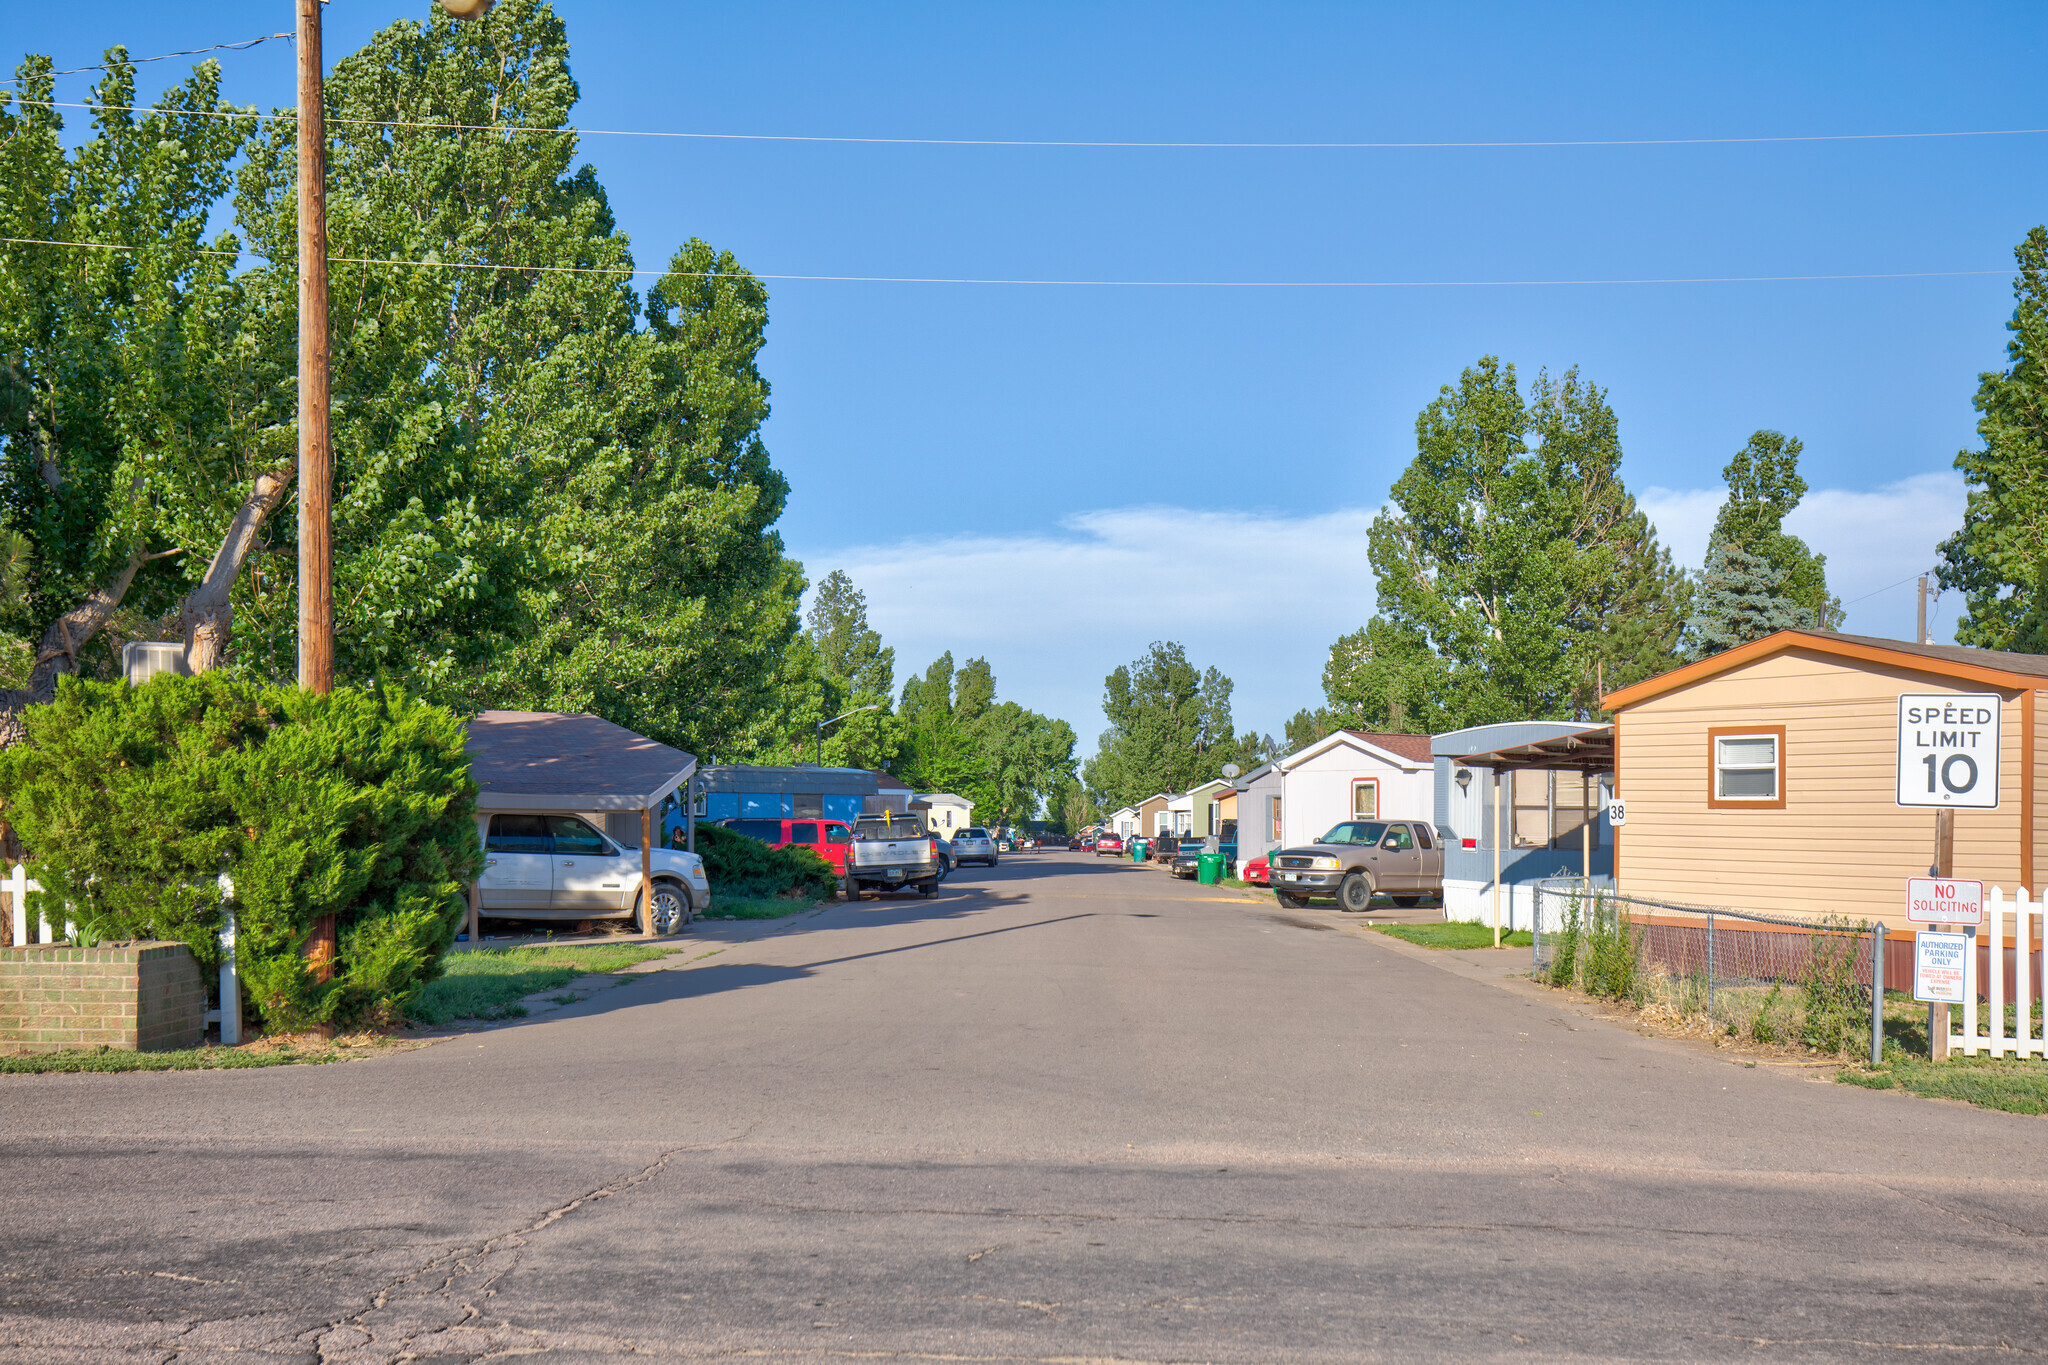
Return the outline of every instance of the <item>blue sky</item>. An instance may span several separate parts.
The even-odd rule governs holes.
[[[1684,562],[1697,564],[1727,457],[1759,426],[1801,436],[1813,495],[1793,524],[1827,554],[1854,631],[1903,635],[1912,629],[1914,575],[1961,515],[1953,455],[1973,440],[1975,376],[2002,361],[2013,243],[2048,215],[2048,135],[1659,146],[1297,150],[983,147],[585,137],[643,267],[700,235],[764,274],[1136,281],[1526,281],[1996,271],[1954,278],[1699,284],[1302,289],[775,282],[765,368],[776,389],[767,441],[795,489],[783,534],[814,577],[847,567],[907,674],[944,649],[989,657],[1003,695],[1069,719],[1092,748],[1103,674],[1165,637],[1236,678],[1238,724],[1275,732],[1296,707],[1316,703],[1326,647],[1374,609],[1363,531],[1412,453],[1415,412],[1481,354],[1581,373],[1610,391],[1628,454],[1623,472]],[[1612,6],[607,4],[565,0],[585,128],[887,138],[1201,142],[1496,142],[1930,133],[2048,127],[2048,9],[2037,4]],[[142,56],[289,28],[290,3],[27,5],[16,2],[5,44],[79,66],[115,40]],[[281,43],[223,57],[229,97],[269,105],[290,101],[290,48]],[[337,0],[328,7],[329,59],[419,5]]]

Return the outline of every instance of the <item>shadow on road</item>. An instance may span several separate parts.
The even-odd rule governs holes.
[[[1031,930],[1094,917],[1094,912],[1080,912],[1031,922],[1008,925],[855,954],[819,959],[799,964],[724,963],[644,973],[558,1012],[498,1026],[507,1031],[560,1019],[588,1017],[652,1003],[700,998],[725,992],[804,979],[814,974],[818,969],[892,955],[941,949],[963,942]],[[894,922],[907,923],[946,916],[907,916],[897,921],[860,920],[855,923],[866,925]],[[921,900],[903,905],[906,910],[930,906],[934,903]],[[1014,901],[1018,897],[986,898]]]

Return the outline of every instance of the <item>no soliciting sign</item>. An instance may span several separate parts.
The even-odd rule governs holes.
[[[1963,923],[1982,925],[1984,918],[1984,893],[1982,881],[1947,878],[1916,877],[1908,879],[1908,920],[1925,923]]]
[[[2002,699],[1996,694],[1905,694],[1898,697],[1897,804],[1903,807],[1995,809],[1999,806],[1999,744]]]

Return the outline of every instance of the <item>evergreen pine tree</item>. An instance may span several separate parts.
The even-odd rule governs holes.
[[[1694,612],[1687,626],[1687,658],[1694,662],[1781,630],[1813,628],[1817,622],[1813,610],[1800,608],[1783,595],[1785,573],[1758,554],[1730,540],[1716,545],[1709,551],[1695,599]]]

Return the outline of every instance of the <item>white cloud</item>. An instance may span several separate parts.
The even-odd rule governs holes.
[[[1300,518],[1147,506],[1066,518],[1059,531],[1012,537],[961,537],[858,547],[834,553],[801,555],[814,579],[842,567],[868,598],[870,622],[896,650],[899,680],[949,649],[956,658],[988,656],[1002,696],[1071,721],[1089,752],[1104,722],[1099,710],[1103,679],[1116,665],[1137,659],[1153,640],[1179,640],[1198,667],[1217,666],[1234,680],[1237,725],[1276,732],[1295,709],[1321,701],[1320,675],[1328,645],[1372,615],[1375,595],[1365,536],[1376,510],[1353,509]]]
[[[1055,529],[1027,535],[909,540],[800,555],[814,579],[841,567],[867,595],[871,623],[896,650],[899,681],[949,649],[957,661],[980,654],[990,660],[1002,697],[1071,721],[1089,753],[1104,722],[1099,710],[1103,677],[1159,639],[1181,641],[1198,667],[1214,665],[1234,679],[1237,726],[1276,733],[1296,708],[1321,702],[1320,675],[1329,644],[1373,615],[1375,595],[1365,536],[1377,509],[1349,509],[1298,517],[1151,507],[1075,514]],[[1890,587],[1933,564],[1936,545],[1960,524],[1964,493],[1958,475],[1944,472],[1919,475],[1867,492],[1829,488],[1810,492],[1787,526],[1828,558],[1830,583],[1847,604],[1851,631],[1905,638],[1914,624],[1912,585]],[[1682,565],[1698,567],[1722,492],[1651,488],[1638,499]],[[1935,612],[1937,639],[1956,615],[1952,598]]]
[[[1936,564],[1938,545],[1960,526],[1966,497],[1961,476],[1953,471],[1923,473],[1868,491],[1822,489],[1810,491],[1786,521],[1786,529],[1826,556],[1829,585],[1845,604],[1848,632],[1910,639],[1916,621],[1913,579]],[[1723,490],[1678,490],[1650,488],[1638,500],[1681,565],[1696,569],[1704,559],[1706,540],[1724,495]],[[1930,610],[1930,631],[1935,639],[1946,639],[1961,608],[1952,596]]]

